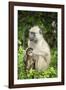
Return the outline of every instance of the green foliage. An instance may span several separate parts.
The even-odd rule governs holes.
[[[25,79],[29,78],[27,79],[38,78],[52,78],[57,77],[57,13],[55,12],[38,12],[30,11],[32,12],[26,11],[18,11],[18,79]],[[42,30],[44,38],[45,38],[49,45],[51,49],[51,62],[48,69],[44,71],[40,72],[35,71],[37,70],[29,69],[31,70],[27,72],[25,71],[24,56],[24,51],[27,47],[28,36],[29,30],[32,26],[35,26],[33,25],[38,25]],[[55,22],[55,24],[53,27],[52,22]]]
[[[44,38],[46,39],[49,44],[51,48],[54,47],[56,48],[57,44],[57,40],[56,42],[57,36],[57,13],[55,12],[38,12],[30,11],[32,12],[28,11],[18,11],[18,39],[21,41],[22,45],[24,48],[24,50],[27,46],[28,33],[30,28],[35,25],[37,25],[42,29]],[[55,22],[55,23],[53,26],[52,23]]]
[[[36,70],[30,69],[30,70],[27,75],[27,77],[30,79],[35,78],[39,79],[37,78],[51,78],[56,77],[56,71],[53,67],[49,67],[46,71],[38,72]]]
[[[18,79],[25,79],[26,77],[25,67],[23,59],[24,55],[24,51],[21,45],[18,50]]]
[[[24,51],[22,47],[20,45],[18,52],[18,79],[25,79],[29,78],[27,79],[38,78],[36,79],[41,78],[52,78],[57,77],[57,50],[56,49],[52,49],[51,52],[51,63],[48,69],[44,71],[40,72],[36,71],[37,70],[30,69],[29,72],[26,72],[25,69],[24,60],[23,62],[24,58],[23,60],[24,52]]]

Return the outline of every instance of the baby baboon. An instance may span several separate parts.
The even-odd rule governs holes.
[[[26,71],[30,70],[31,68],[34,69],[34,64],[33,55],[32,51],[34,50],[32,48],[28,48],[26,51],[26,55],[25,60],[26,64],[25,62],[26,66]]]

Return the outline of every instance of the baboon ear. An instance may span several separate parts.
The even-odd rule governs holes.
[[[42,30],[39,30],[39,33],[42,34]]]

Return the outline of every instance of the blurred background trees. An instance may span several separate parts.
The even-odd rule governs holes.
[[[49,68],[50,69],[43,73],[42,75],[43,71],[40,75],[40,77],[38,72],[32,71],[29,72],[28,75],[30,79],[32,74],[33,76],[37,73],[37,76],[38,78],[43,77],[48,77],[46,76],[51,77],[56,77],[57,75],[57,13],[55,12],[42,12],[28,11],[20,11],[19,9],[18,14],[18,77],[19,79],[23,79],[26,78],[25,72],[24,69],[23,56],[24,54],[23,49],[24,51],[27,47],[27,43],[28,39],[29,29],[35,25],[38,25],[41,29],[43,33],[44,38],[45,38],[49,45],[51,50],[51,55],[52,55],[51,59],[51,63]],[[47,73],[49,72],[50,74]],[[46,73],[47,75],[44,74]]]
[[[29,30],[32,26],[37,25],[42,29],[44,38],[46,39],[51,48],[58,46],[57,45],[57,13],[53,12],[55,13],[51,12],[37,12],[33,11],[35,12],[31,11],[32,12],[28,11],[18,11],[18,35],[19,43],[20,41],[24,48],[28,47],[27,46],[27,44],[28,34]]]

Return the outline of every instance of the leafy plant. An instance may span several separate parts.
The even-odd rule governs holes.
[[[29,78],[27,79],[38,78],[36,79],[41,78],[52,78],[57,77],[57,50],[56,49],[52,49],[51,52],[51,63],[48,69],[44,71],[40,72],[37,71],[33,69],[30,69],[29,72],[26,72],[25,70],[25,66],[23,57],[24,55],[24,51],[22,47],[20,45],[18,52],[18,79],[25,79]]]

